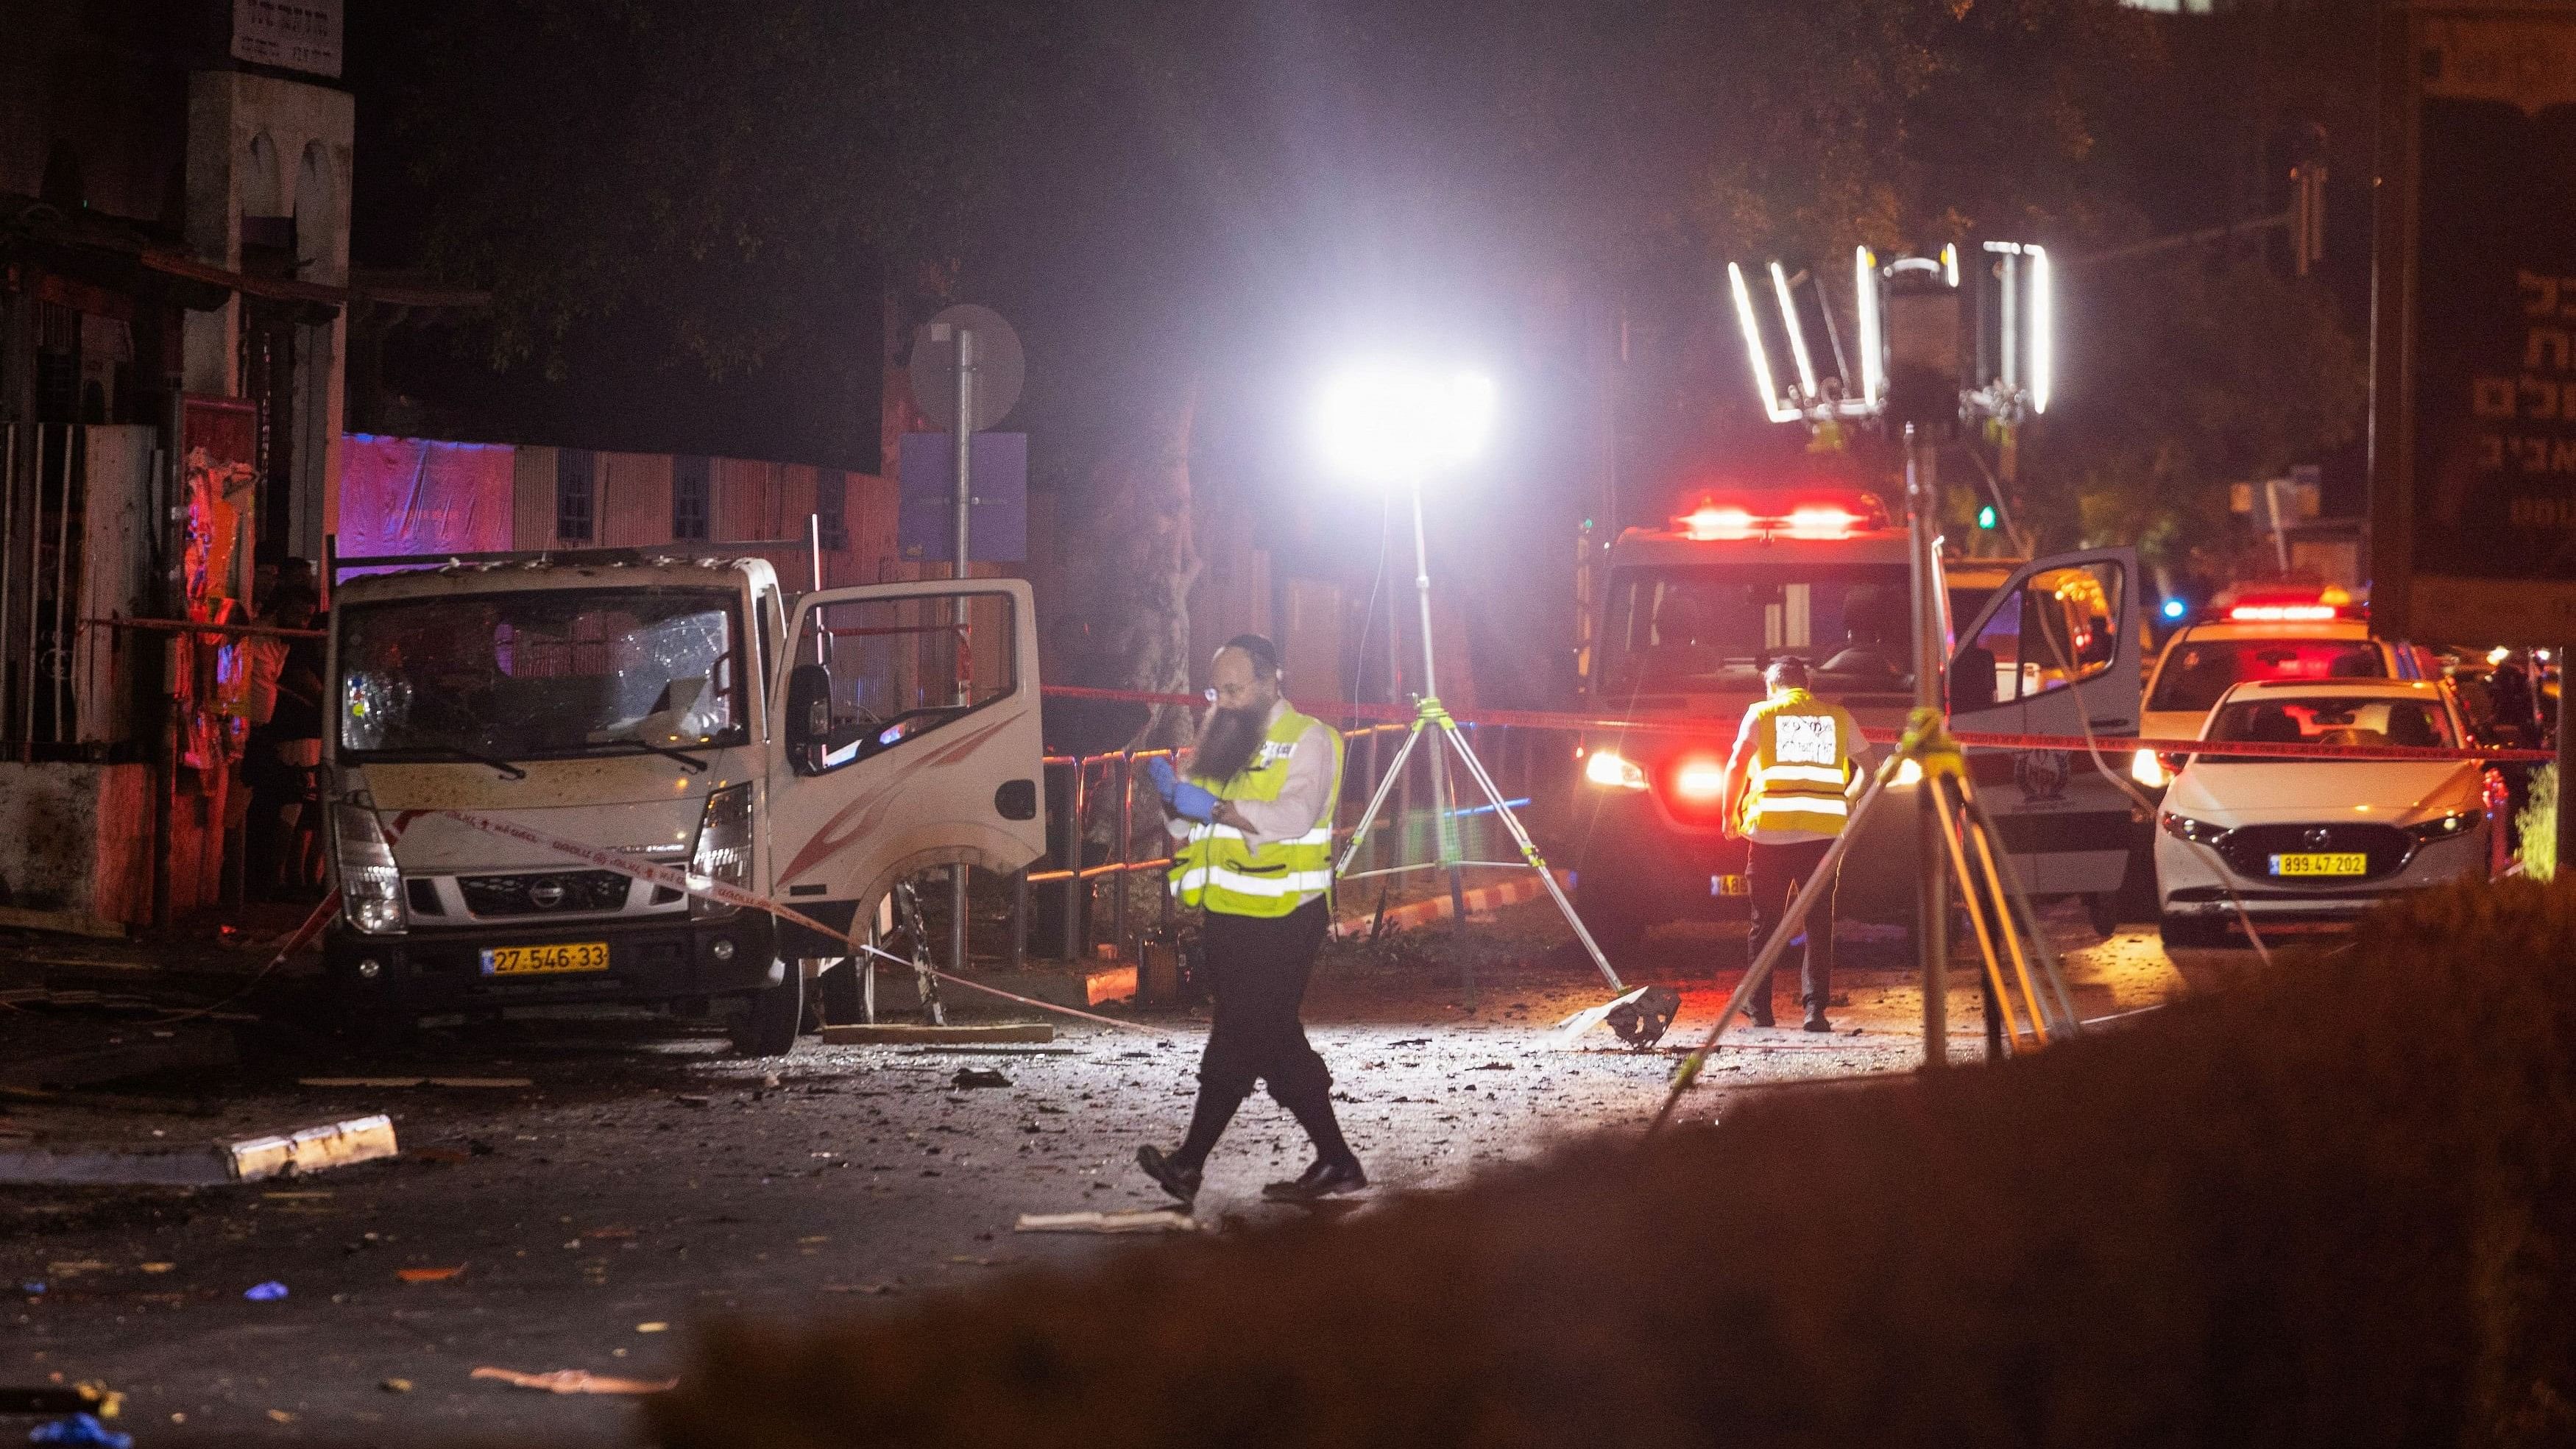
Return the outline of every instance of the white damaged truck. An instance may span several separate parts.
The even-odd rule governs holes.
[[[327,969],[342,1004],[360,1020],[398,1029],[428,1017],[491,1017],[517,1008],[624,1003],[723,1016],[739,1051],[772,1055],[789,1049],[805,1020],[809,975],[849,946],[754,907],[717,901],[571,855],[556,841],[746,892],[843,931],[914,874],[960,862],[1002,874],[1019,870],[1045,850],[1036,636],[1028,584],[1004,579],[825,588],[788,601],[768,561],[645,551],[594,551],[339,560],[330,616],[329,671],[335,710],[325,732],[321,790],[340,908],[324,935]]]

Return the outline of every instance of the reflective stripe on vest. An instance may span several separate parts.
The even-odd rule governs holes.
[[[1754,750],[1742,810],[1742,825],[1756,842],[1781,842],[1838,835],[1850,811],[1844,794],[1851,777],[1852,722],[1846,711],[1817,701],[1807,691],[1795,690],[1753,707]]]
[[[1215,823],[1196,824],[1175,850],[1170,875],[1171,890],[1185,904],[1235,916],[1284,917],[1331,886],[1332,825],[1341,782],[1345,746],[1339,733],[1290,708],[1271,723],[1256,761],[1225,783],[1192,776],[1224,801],[1276,801],[1287,782],[1294,745],[1311,728],[1323,728],[1332,750],[1332,776],[1317,823],[1300,836],[1254,845],[1239,828]]]

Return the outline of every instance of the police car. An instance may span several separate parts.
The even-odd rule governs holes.
[[[2243,597],[2218,609],[2215,617],[2185,626],[2168,639],[2149,677],[2140,733],[2150,739],[2195,739],[2206,716],[2230,687],[2246,681],[2350,679],[2435,680],[2444,677],[2438,659],[2419,646],[2372,637],[2365,609],[2337,589],[2296,594]],[[2138,750],[2130,761],[2133,779],[2152,790],[2169,784],[2171,768],[2150,751]]]
[[[2500,866],[2503,790],[2493,771],[2475,760],[2363,760],[2227,754],[2226,742],[2459,748],[2469,735],[2450,686],[2439,681],[2273,679],[2236,684],[2224,691],[2197,733],[2208,748],[2191,755],[2170,784],[2159,812],[2155,856],[2163,939],[2169,947],[2221,945],[2241,930],[2239,907],[2266,933],[2346,922],[2390,895],[2462,877],[2484,878]]]
[[[1808,658],[1816,696],[1848,708],[1864,728],[1900,729],[1914,700],[1907,535],[1873,495],[1826,487],[1708,492],[1693,499],[1662,529],[1628,529],[1610,547],[1599,574],[1583,676],[1587,708],[1641,727],[1588,732],[1579,743],[1570,861],[1586,926],[1613,952],[1630,947],[1655,923],[1742,913],[1746,845],[1725,835],[1726,765],[1743,712],[1764,695],[1760,669],[1781,654]],[[2138,566],[2130,550],[2106,549],[2042,558],[2011,568],[1961,632],[1947,682],[1954,728],[2064,739],[2065,748],[1972,753],[1971,764],[2024,882],[2037,894],[2083,897],[2103,915],[2128,870],[2129,804],[2089,766],[2076,767],[2085,727],[2108,736],[2134,732],[2144,651],[2137,616]],[[1901,799],[1863,825],[1836,893],[1839,915],[1872,922],[1912,922],[1916,849],[1911,779],[1900,775]],[[1853,752],[1868,769],[1878,750]]]

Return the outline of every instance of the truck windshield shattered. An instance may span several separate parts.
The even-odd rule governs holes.
[[[351,606],[339,627],[338,684],[341,753],[374,756],[458,756],[518,759],[734,745],[746,740],[735,595],[723,590],[617,588],[436,595]]]

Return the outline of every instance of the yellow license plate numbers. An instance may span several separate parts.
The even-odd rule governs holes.
[[[481,951],[481,971],[487,976],[603,971],[609,967],[608,946],[604,941],[487,948]]]
[[[2358,877],[2368,874],[2367,856],[2360,852],[2325,852],[2321,853],[2285,853],[2272,855],[2272,873],[2278,877]]]

